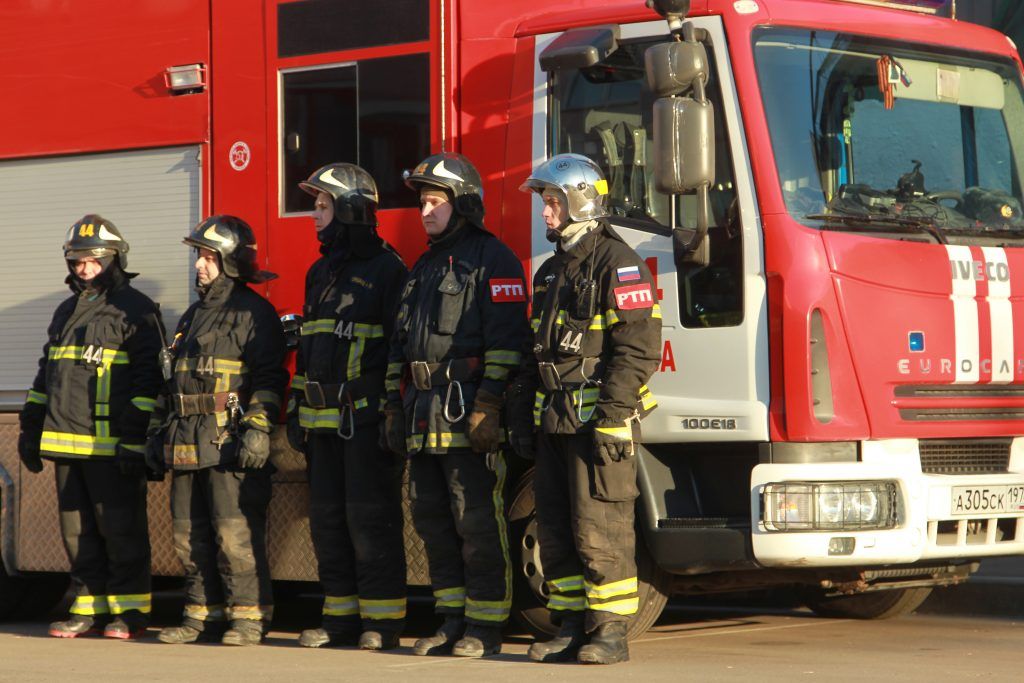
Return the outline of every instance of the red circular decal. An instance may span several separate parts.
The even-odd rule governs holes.
[[[242,171],[249,165],[251,157],[250,149],[246,142],[238,141],[231,146],[229,153],[229,162],[232,168],[237,171]]]

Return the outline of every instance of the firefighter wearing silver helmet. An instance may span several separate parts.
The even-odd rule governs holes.
[[[165,468],[172,469],[171,506],[175,550],[186,571],[186,597],[182,625],[163,628],[158,637],[165,643],[187,643],[215,638],[228,645],[256,645],[272,617],[271,584],[266,546],[267,510],[271,493],[270,437],[288,375],[283,366],[286,339],[273,305],[247,285],[276,277],[258,269],[258,246],[251,228],[240,218],[220,214],[201,221],[182,242],[196,250],[196,287],[200,299],[186,310],[177,326],[171,346],[173,374],[153,413],[146,450],[147,465],[161,476]]]
[[[42,458],[55,462],[61,533],[71,566],[71,581],[76,595],[68,619],[50,625],[49,635],[65,638],[97,633],[116,638],[135,638],[143,633],[150,613],[150,551],[146,510],[146,485],[143,455],[146,427],[160,387],[160,374],[157,364],[161,330],[157,307],[148,297],[132,287],[127,267],[128,243],[111,221],[92,213],[70,227],[63,249],[69,273],[66,281],[74,294],[58,306],[51,323],[37,374],[20,417],[19,454],[26,470],[36,473],[43,469]]]
[[[398,299],[407,270],[393,248],[376,233],[377,186],[368,172],[352,163],[334,163],[318,169],[299,186],[314,198],[313,221],[323,254],[307,272],[303,324],[288,409],[290,444],[307,455],[310,492],[310,530],[325,597],[320,627],[303,631],[298,641],[302,646],[355,645],[372,651],[396,648],[406,615],[406,573],[400,490],[401,459],[379,444],[380,411],[388,352]]]
[[[511,563],[502,495],[506,469],[501,411],[510,371],[518,365],[527,335],[525,283],[521,263],[514,253],[483,227],[484,207],[480,175],[467,158],[450,152],[429,156],[408,175],[405,183],[419,194],[422,223],[428,238],[428,250],[415,264],[404,287],[391,348],[387,377],[386,434],[391,450],[409,455],[412,519],[425,544],[437,611],[445,619],[436,633],[414,643],[415,654],[481,657],[501,652],[501,629],[509,617],[511,594]],[[409,378],[404,395],[399,391],[403,374]]]
[[[527,354],[510,396],[514,442],[526,455],[532,455],[531,427],[538,428],[534,485],[541,559],[550,594],[548,605],[561,629],[552,641],[532,644],[528,656],[542,662],[614,663],[628,660],[626,637],[629,616],[639,608],[634,529],[634,501],[637,496],[636,444],[640,437],[639,420],[656,406],[646,383],[659,365],[661,346],[661,317],[654,280],[642,259],[613,230],[606,217],[607,184],[597,165],[585,157],[562,153],[537,167],[520,189],[540,194],[550,239],[557,242],[554,255],[541,265],[533,281],[533,353]]]

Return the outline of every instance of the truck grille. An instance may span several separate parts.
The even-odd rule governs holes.
[[[1002,439],[920,440],[919,447],[922,471],[928,474],[995,474],[1007,472],[1010,458],[1011,439]]]
[[[1024,421],[1024,384],[992,385],[959,385],[935,384],[931,385],[903,385],[895,387],[893,405],[903,420],[919,422],[1002,421]]]

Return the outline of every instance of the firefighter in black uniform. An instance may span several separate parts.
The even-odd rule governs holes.
[[[510,371],[518,366],[524,341],[528,335],[524,275],[519,259],[482,225],[484,212],[480,175],[466,157],[446,152],[428,157],[405,179],[408,186],[419,193],[422,219],[430,247],[414,266],[404,287],[390,353],[385,432],[390,449],[410,455],[410,495],[414,525],[425,544],[437,610],[445,621],[434,636],[418,640],[413,648],[417,654],[447,654],[476,657],[497,653],[501,647],[501,630],[510,612],[511,572],[503,498],[506,464],[500,448],[504,440],[500,416]],[[408,381],[403,401],[398,389],[404,372]]]
[[[638,608],[633,502],[637,496],[635,445],[640,437],[638,421],[656,406],[646,383],[659,365],[661,345],[661,314],[651,273],[636,253],[612,229],[606,219],[607,184],[598,167],[584,156],[563,153],[540,165],[520,189],[541,194],[549,239],[557,242],[555,255],[542,265],[534,279],[531,323],[535,331],[533,354],[528,354],[512,394],[513,431],[528,431],[531,414],[539,432],[534,485],[541,559],[550,594],[548,606],[562,624],[557,638],[531,646],[529,656],[536,661],[578,661],[582,663],[612,663],[628,660],[627,620]]]
[[[22,414],[18,450],[25,468],[36,473],[43,469],[41,457],[55,461],[61,535],[71,564],[71,577],[76,595],[69,619],[51,624],[49,635],[69,638],[102,631],[106,637],[133,638],[143,633],[151,609],[150,554],[146,508],[146,482],[143,458],[146,428],[161,384],[157,360],[162,332],[157,306],[128,283],[136,274],[126,272],[129,246],[114,224],[98,215],[87,215],[71,227],[63,247],[70,274],[66,281],[74,294],[58,307],[51,322],[38,371]]]
[[[299,187],[315,197],[313,216],[323,256],[312,265],[306,277],[304,320],[289,404],[289,433],[292,446],[307,453],[311,499],[310,514],[311,533],[325,595],[321,628],[303,631],[298,642],[307,647],[354,643],[365,649],[379,650],[397,647],[406,612],[406,573],[401,502],[401,460],[379,444],[379,428],[390,337],[401,286],[408,271],[397,254],[376,232],[378,195],[375,182],[365,170],[353,164],[337,163],[318,169]]]
[[[283,368],[285,341],[283,329],[272,305],[246,285],[270,280],[275,275],[257,270],[257,245],[251,228],[239,218],[220,214],[203,220],[183,242],[197,250],[197,289],[200,298],[182,315],[165,362],[173,365],[168,391],[159,398],[146,449],[147,466],[158,473],[165,467],[172,469],[171,505],[175,549],[186,571],[186,602],[181,626],[163,628],[158,639],[169,644],[220,638],[225,645],[258,645],[272,615],[271,581],[266,548],[266,526],[273,467],[268,464],[271,426],[279,412],[288,372]]]

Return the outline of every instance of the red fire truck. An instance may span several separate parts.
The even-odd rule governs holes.
[[[410,263],[425,246],[412,193],[402,186],[401,171],[438,148],[460,151],[478,163],[484,179],[488,224],[534,271],[550,251],[536,199],[517,190],[532,165],[557,152],[578,152],[598,160],[608,175],[614,224],[656,271],[664,316],[662,364],[651,386],[661,406],[645,421],[638,507],[641,608],[631,627],[635,635],[654,622],[668,595],[794,586],[819,613],[877,619],[913,610],[933,588],[965,580],[984,557],[1024,554],[1024,221],[1024,100],[1018,51],[1002,34],[951,19],[943,3],[926,0],[651,0],[652,10],[640,0],[390,0],[385,4],[350,0],[141,0],[129,4],[7,3],[0,11],[0,72],[7,96],[0,113],[0,222],[6,255],[0,290],[0,547],[0,614],[18,614],[40,607],[55,587],[50,573],[66,571],[51,480],[22,470],[15,452],[17,417],[65,272],[58,247],[68,224],[93,211],[113,220],[132,242],[131,265],[172,325],[189,302],[192,275],[181,237],[202,215],[234,212],[257,228],[264,266],[282,275],[264,290],[283,316],[299,310],[304,272],[316,253],[308,201],[295,184],[322,163],[345,159],[367,167],[380,184],[382,231]],[[303,461],[279,436],[269,538],[275,579],[314,580]],[[548,630],[527,462],[522,472],[509,492],[520,617],[536,630]],[[176,575],[165,483],[149,492],[155,573]],[[410,584],[428,583],[422,548],[409,532]]]

